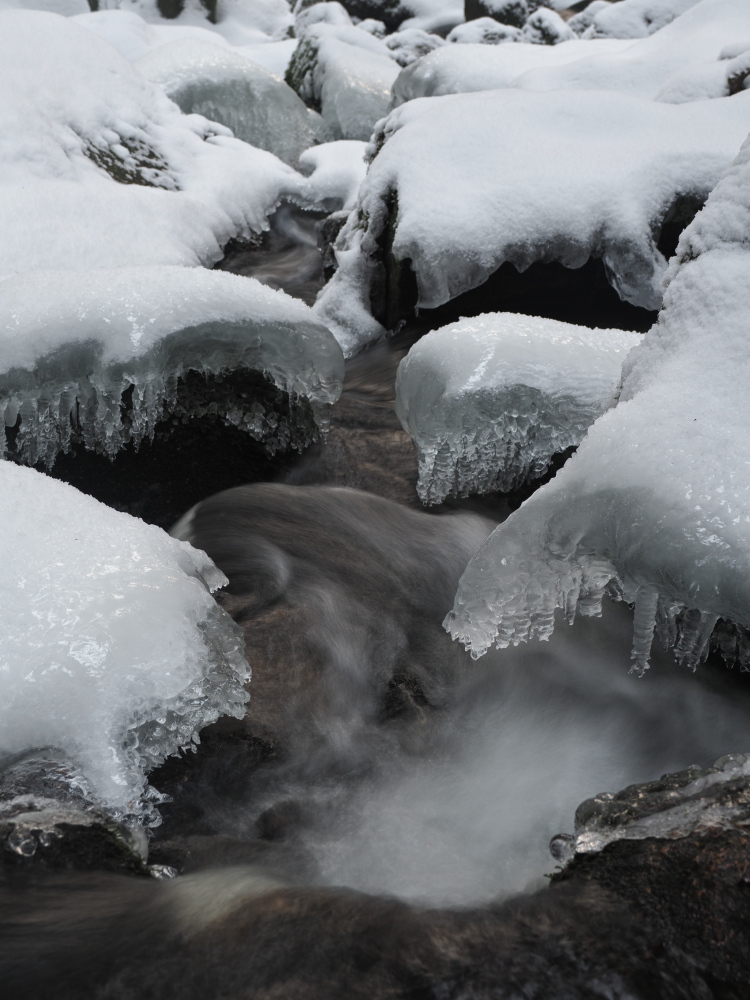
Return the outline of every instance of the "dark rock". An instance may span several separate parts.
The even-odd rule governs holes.
[[[490,17],[501,23],[520,28],[523,26],[532,9],[526,0],[464,0],[465,21],[469,21],[484,17]]]

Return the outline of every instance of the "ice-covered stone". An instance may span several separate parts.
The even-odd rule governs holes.
[[[391,87],[400,70],[384,42],[359,28],[326,24],[316,24],[311,26],[300,41],[287,71],[286,80],[308,106],[319,111],[336,139],[368,140],[376,123],[388,112],[391,96]]]
[[[656,244],[661,225],[677,198],[705,199],[746,135],[750,96],[746,90],[730,99],[674,105],[655,103],[617,93],[580,92],[573,103],[565,92],[539,94],[509,89],[410,102],[396,109],[379,127],[372,148],[377,151],[360,190],[359,201],[336,245],[339,268],[314,308],[349,352],[384,332],[380,319],[388,313],[376,297],[391,294],[383,272],[395,262],[413,270],[418,293],[417,307],[434,308],[479,285],[507,260],[521,271],[534,262],[558,261],[574,269],[593,257],[602,257],[611,283],[623,300],[652,310],[660,306],[666,261]]]
[[[0,250],[0,276],[41,268],[82,268],[166,264],[196,265],[214,263],[229,239],[260,232],[280,200],[297,192],[304,178],[270,154],[231,137],[226,128],[197,115],[183,115],[158,87],[146,80],[106,42],[72,20],[40,11],[0,11],[0,192],[0,228],[4,234]]]
[[[511,42],[517,42],[521,40],[521,32],[518,28],[501,23],[489,17],[483,17],[459,25],[450,32],[446,40],[450,43],[495,45]]]
[[[641,673],[647,666],[654,633],[691,667],[705,654],[717,618],[750,627],[750,449],[746,428],[749,369],[747,346],[750,281],[750,141],[746,143],[692,224],[684,231],[670,267],[664,306],[658,321],[625,362],[619,404],[593,424],[577,452],[552,482],[540,489],[491,536],[466,569],[447,626],[479,655],[494,641],[501,646],[552,634],[556,607],[571,621],[576,612],[598,614],[605,589],[635,604],[633,668]]]
[[[135,518],[113,510],[72,487],[7,461],[0,463],[3,531],[0,547],[4,569],[0,621],[0,756],[9,756],[34,747],[54,747],[65,754],[81,772],[96,801],[117,817],[155,822],[153,791],[148,795],[145,774],[179,748],[195,740],[200,729],[223,714],[243,717],[247,698],[243,686],[248,674],[241,633],[209,594],[227,581],[206,555]]]
[[[295,406],[303,405],[321,424],[340,391],[344,365],[338,344],[302,302],[250,279],[219,271],[173,267],[154,267],[72,272],[34,272],[0,282],[0,312],[7,320],[0,332],[0,408],[6,428],[13,428],[13,455],[30,464],[42,461],[51,466],[58,454],[69,449],[73,440],[112,457],[130,440],[137,446],[175,406],[178,380],[190,371],[216,376],[236,371],[258,371],[289,396],[290,413],[283,419],[251,399],[228,398],[213,404],[224,420],[264,442],[271,451],[294,440]]]
[[[192,39],[187,39],[162,46],[140,59],[136,65],[140,72],[159,87],[187,114],[195,113],[227,126],[237,138],[272,153],[296,168],[300,154],[311,146],[329,139],[328,130],[319,115],[310,109],[287,84],[264,68],[228,48]]]
[[[439,503],[448,495],[460,496],[497,490],[508,492],[545,473],[552,457],[579,443],[588,428],[611,404],[625,356],[641,339],[640,335],[619,330],[596,330],[541,318],[502,313],[461,320],[422,337],[398,366],[396,410],[404,427],[415,441],[419,462],[418,494],[425,503]]]

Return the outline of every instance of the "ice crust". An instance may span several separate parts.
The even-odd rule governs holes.
[[[747,90],[727,100],[668,105],[616,93],[579,92],[574,103],[565,92],[539,94],[511,89],[412,101],[396,109],[379,127],[373,146],[374,157],[360,191],[357,209],[350,216],[335,246],[339,268],[314,308],[349,353],[384,332],[370,312],[370,292],[381,276],[386,230],[395,261],[409,261],[416,278],[419,307],[433,308],[484,282],[506,260],[522,270],[535,261],[559,261],[570,268],[583,265],[589,257],[602,257],[611,283],[623,299],[651,310],[660,307],[666,261],[655,244],[662,220],[679,195],[704,199],[735,154],[746,133],[750,102]]]
[[[497,490],[508,492],[545,473],[553,456],[579,444],[588,427],[611,405],[625,356],[641,339],[641,335],[618,330],[592,329],[542,318],[503,313],[462,320],[423,336],[399,365],[396,383],[396,409],[402,424],[415,442],[419,463],[418,494],[424,503],[440,503],[447,495],[460,496]]]
[[[632,39],[608,37],[579,38],[552,46],[519,44],[481,47],[445,46],[402,71],[393,86],[395,105],[417,98],[510,87],[534,90],[614,90],[651,99],[676,103],[725,96],[729,93],[720,59],[723,48],[741,38],[750,39],[750,9],[744,0],[703,0],[650,36]],[[622,0],[610,8],[613,15],[628,1]]]
[[[179,748],[197,740],[197,731],[223,714],[243,717],[247,697],[243,685],[248,677],[241,632],[215,602],[209,592],[227,581],[204,553],[131,516],[113,510],[67,485],[9,462],[0,462],[3,531],[0,546],[4,570],[2,588],[2,642],[0,646],[0,758],[35,747],[56,747],[79,766],[98,802],[118,818],[158,822],[153,803],[159,796],[147,788],[145,774]]]
[[[166,93],[186,114],[196,113],[228,127],[236,137],[258,148],[269,151],[291,166],[296,167],[301,153],[312,145],[329,139],[328,129],[318,114],[308,109],[293,90],[283,81],[264,68],[229,48],[193,39],[186,39],[164,45],[144,56],[136,64],[137,69]]]
[[[686,663],[694,667],[704,653],[717,618],[750,627],[750,447],[746,430],[748,380],[748,298],[750,294],[750,142],[746,142],[699,214],[683,234],[671,264],[664,306],[658,321],[625,362],[619,404],[593,424],[577,452],[552,482],[538,491],[492,535],[467,566],[446,626],[479,656],[493,641],[502,646],[552,634],[556,607],[571,621],[576,612],[598,614],[605,589],[635,604],[633,658],[636,671],[647,668],[654,633]]]
[[[106,42],[72,20],[44,12],[0,10],[0,175],[0,231],[0,276],[37,269],[84,268],[166,264],[203,265],[217,261],[228,239],[263,231],[267,217],[282,199],[296,194],[304,178],[270,154],[233,138],[226,128],[197,115],[183,115],[160,89],[146,80]]]
[[[50,467],[59,453],[69,450],[73,433],[78,433],[86,448],[112,456],[130,440],[137,446],[173,408],[177,380],[191,369],[205,375],[246,370],[259,371],[294,400],[307,399],[320,425],[325,423],[328,406],[338,397],[343,379],[343,358],[337,343],[304,303],[251,279],[217,271],[166,266],[73,272],[34,272],[0,282],[0,312],[7,320],[0,332],[0,408],[6,429],[20,420],[15,455],[30,465],[43,460]],[[220,416],[265,443],[270,451],[289,445],[289,426],[256,402],[248,409],[236,404]],[[129,411],[122,406],[123,393],[132,389]]]
[[[391,98],[391,87],[399,72],[399,68],[383,41],[356,27],[316,23],[306,31],[290,63],[286,79],[308,106],[319,109],[334,138],[367,141],[376,123],[388,112]]]

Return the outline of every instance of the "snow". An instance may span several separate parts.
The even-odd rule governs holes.
[[[242,685],[248,676],[241,633],[208,593],[227,582],[205,554],[128,515],[113,510],[69,486],[9,462],[0,462],[0,499],[4,529],[0,543],[4,570],[1,596],[3,641],[0,650],[0,754],[13,754],[34,747],[52,746],[68,755],[82,771],[99,802],[119,817],[158,823],[145,775],[149,770],[197,737],[198,730],[224,713],[242,718],[247,698]]]
[[[750,8],[745,0],[703,0],[650,36],[636,39],[606,38],[576,39],[553,45],[507,45],[466,50],[445,46],[402,72],[394,86],[394,104],[421,97],[511,87],[547,91],[576,89],[615,90],[651,99],[674,102],[705,99],[728,94],[724,85],[718,94],[712,80],[723,71],[716,65],[724,48],[739,38],[750,39]],[[622,0],[610,8],[613,15],[629,1]],[[708,72],[711,79],[702,86]]]
[[[0,11],[0,85],[4,97],[0,110],[0,226],[4,236],[0,250],[0,276],[36,269],[81,268],[168,264],[193,266],[217,261],[227,240],[267,229],[266,218],[284,198],[297,193],[304,178],[270,154],[231,137],[228,130],[197,115],[183,116],[158,88],[146,80],[110,46],[80,25],[52,14],[33,11]]]
[[[447,626],[479,655],[494,641],[502,646],[534,637],[546,638],[553,631],[555,608],[561,607],[570,621],[576,612],[598,614],[605,588],[635,604],[633,659],[639,673],[647,667],[654,632],[692,667],[703,654],[717,617],[750,627],[750,447],[746,430],[750,370],[747,347],[750,282],[750,142],[746,142],[701,212],[683,234],[670,267],[664,307],[656,324],[626,360],[619,404],[594,423],[578,450],[552,482],[538,491],[493,534],[466,568]]]
[[[431,51],[445,44],[444,39],[437,35],[429,33],[417,28],[407,28],[390,35],[384,42],[395,60],[401,68],[410,65]]]
[[[381,277],[378,260],[386,227],[391,226],[393,258],[410,262],[416,278],[419,307],[433,308],[484,282],[503,262],[510,261],[521,271],[536,261],[559,261],[569,267],[582,266],[589,257],[603,257],[610,281],[624,300],[649,309],[659,308],[666,262],[654,243],[662,220],[678,194],[705,198],[733,157],[747,132],[750,95],[746,90],[730,99],[673,105],[650,102],[614,92],[579,92],[574,103],[565,92],[538,94],[512,89],[412,101],[398,108],[380,126],[372,148],[377,151],[361,189],[357,209],[350,216],[335,246],[339,268],[314,307],[348,353],[384,333],[370,312],[370,292]]]
[[[559,14],[545,7],[539,7],[527,20],[523,28],[521,41],[532,44],[555,45],[574,39],[574,34]]]
[[[31,465],[41,460],[52,466],[58,453],[70,449],[73,425],[77,423],[85,446],[113,457],[128,440],[137,446],[174,405],[177,379],[189,370],[216,375],[226,371],[251,370],[263,372],[275,386],[309,402],[318,421],[324,424],[328,406],[338,397],[343,377],[343,360],[338,345],[304,303],[251,279],[224,272],[175,267],[33,272],[0,282],[0,312],[7,320],[0,333],[0,410],[10,428],[21,418],[16,446],[19,458]],[[287,444],[289,427],[257,403],[222,413],[223,419],[264,442],[270,451]],[[131,410],[123,414],[122,395],[133,386]]]
[[[183,9],[177,18],[164,18],[158,8],[156,0],[99,0],[99,10],[114,9],[136,14],[149,23],[169,30],[176,27],[200,27],[236,46],[252,45],[280,39],[286,36],[294,22],[287,0],[218,0],[216,7],[216,24],[208,21],[209,11],[197,0],[185,0]]]
[[[67,17],[81,14],[90,10],[88,0],[0,0],[0,10],[12,9],[31,10],[41,10]]]
[[[309,176],[303,191],[310,205],[330,212],[343,210],[350,212],[355,206],[359,189],[366,174],[367,166],[365,162],[366,143],[353,140],[341,140],[319,145],[307,150],[299,158],[299,169]]]
[[[414,12],[414,16],[406,18],[399,26],[399,30],[410,29],[414,28],[430,33],[445,35],[458,24],[464,22],[464,0],[406,0],[405,7]]]
[[[289,66],[286,79],[308,105],[319,109],[334,138],[367,141],[375,125],[388,111],[391,98],[391,87],[400,70],[386,45],[371,34],[356,27],[318,23],[311,26],[302,38]]]
[[[414,440],[419,462],[418,494],[424,503],[440,503],[447,495],[460,496],[497,490],[508,492],[545,473],[553,456],[579,444],[589,426],[611,405],[625,356],[642,339],[639,334],[616,330],[591,329],[553,320],[498,312],[459,321],[425,335],[411,349],[399,366],[396,384],[396,409],[401,423]]]
[[[208,26],[176,24],[172,22],[165,22],[158,24],[149,23],[142,17],[130,10],[120,9],[112,9],[80,14],[73,19],[74,23],[90,31],[115,48],[123,58],[133,62],[159,46],[186,39],[191,39],[229,48],[224,38],[215,32],[208,30]]]
[[[448,34],[446,41],[450,43],[473,44],[487,44],[494,45],[520,41],[521,37],[520,29],[499,22],[490,17],[478,18],[457,26]]]
[[[591,32],[593,36],[604,36],[626,38],[639,38],[648,36],[662,29],[699,2],[699,0],[621,0],[621,2],[598,11],[594,14]]]
[[[236,137],[258,148],[270,151],[291,166],[296,167],[300,154],[309,147],[328,138],[328,130],[319,115],[308,109],[293,90],[281,79],[237,52],[201,40],[185,39],[167,44],[144,56],[136,64],[138,70],[148,79],[157,85],[187,114],[196,113],[227,126]]]

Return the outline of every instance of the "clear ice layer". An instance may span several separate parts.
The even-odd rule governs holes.
[[[228,127],[237,138],[272,153],[295,168],[300,156],[307,148],[330,138],[328,128],[318,114],[310,110],[287,84],[263,67],[231,49],[202,41],[187,39],[161,46],[139,60],[135,66],[141,73],[158,86],[187,114],[195,113]]]
[[[641,335],[620,330],[592,329],[542,318],[498,312],[461,320],[423,336],[399,365],[396,383],[396,409],[402,424],[415,442],[419,464],[418,494],[424,503],[437,504],[447,497],[498,491],[509,492],[545,473],[553,456],[579,444],[588,427],[612,404],[624,357],[641,339]]]
[[[227,581],[204,553],[131,516],[113,510],[68,485],[9,462],[0,462],[0,491],[3,525],[0,552],[4,569],[0,603],[0,771],[7,757],[37,747],[55,748],[50,758],[71,761],[56,780],[81,792],[63,797],[103,806],[117,819],[156,824],[158,795],[146,783],[146,774],[176,750],[198,741],[198,730],[225,714],[243,717],[247,696],[243,686],[249,675],[241,632],[209,593]],[[49,795],[49,787],[34,790]]]
[[[593,424],[578,450],[553,481],[540,489],[493,533],[466,568],[446,627],[480,656],[494,641],[501,646],[551,634],[557,608],[570,622],[576,613],[599,614],[604,590],[635,605],[633,656],[635,671],[646,670],[654,634],[684,662],[693,668],[705,654],[717,619],[750,627],[750,442],[747,431],[750,366],[748,350],[750,283],[750,144],[748,140],[691,225],[684,232],[670,266],[664,306],[657,322],[625,361],[619,403]],[[738,642],[732,654],[748,667],[747,643]]]
[[[371,297],[382,293],[390,256],[415,272],[418,308],[435,308],[483,283],[507,261],[522,271],[536,261],[578,268],[591,258],[601,257],[611,284],[624,301],[652,310],[660,307],[667,263],[657,244],[662,223],[679,198],[701,202],[715,185],[745,137],[750,116],[750,91],[726,99],[674,105],[654,102],[616,92],[579,91],[574,102],[565,91],[534,93],[515,88],[408,102],[380,123],[372,145],[374,156],[352,212],[335,246],[339,269],[320,295],[315,310],[349,352],[384,333],[371,312]]]
[[[3,434],[13,427],[13,456],[28,464],[53,464],[57,455],[70,449],[74,433],[88,449],[113,457],[128,441],[138,446],[175,407],[178,380],[190,370],[209,376],[240,371],[259,371],[294,401],[306,401],[319,426],[325,426],[328,409],[339,395],[343,378],[343,358],[339,345],[302,302],[249,278],[218,271],[164,266],[78,272],[34,272],[0,282],[0,312],[8,319],[0,334],[0,412],[4,417]],[[284,422],[257,402],[229,398],[220,416],[264,443],[270,452],[288,446],[294,413]],[[128,409],[123,404],[123,393],[130,394]]]

